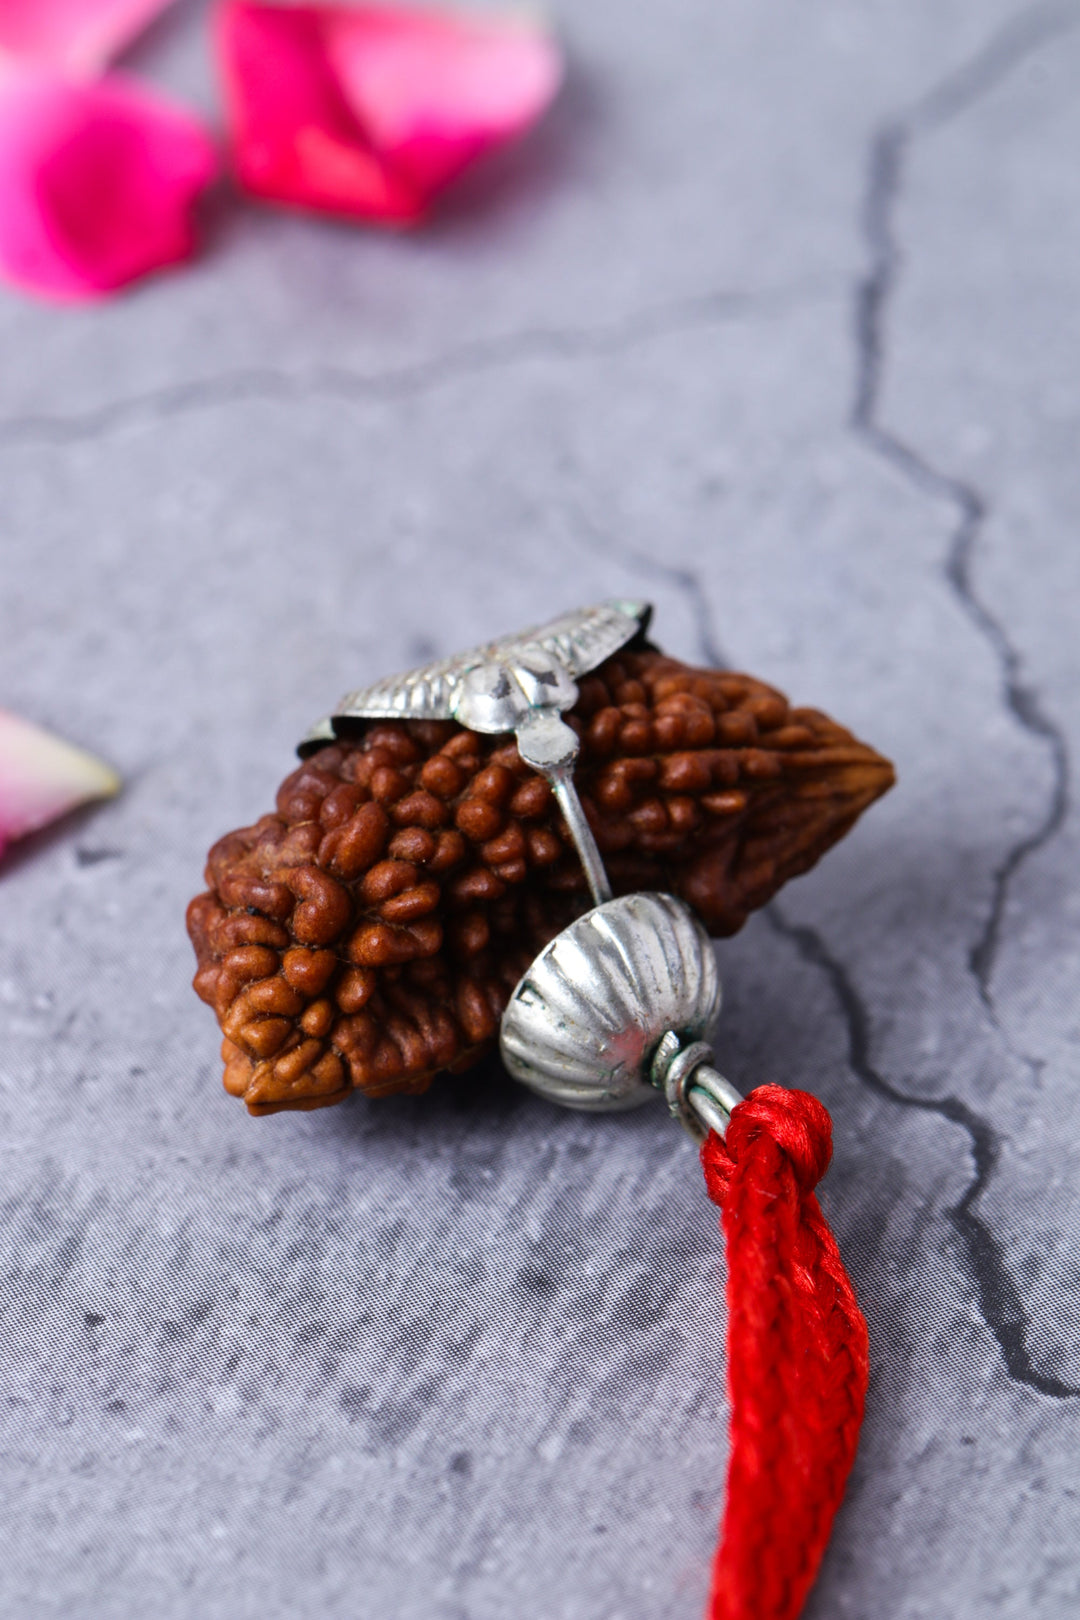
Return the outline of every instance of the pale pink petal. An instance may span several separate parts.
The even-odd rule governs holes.
[[[0,273],[22,286],[56,299],[73,300],[100,296],[155,269],[190,257],[195,245],[192,217],[194,201],[215,174],[216,156],[208,135],[192,115],[146,88],[115,75],[90,84],[41,76],[19,80],[0,91]]]
[[[175,0],[0,0],[0,77],[15,67],[47,68],[75,75],[96,75],[160,13]]]
[[[486,17],[364,8],[355,14],[346,9],[330,13],[327,28],[328,56],[348,99],[375,148],[422,192],[430,195],[478,156],[529,129],[552,100],[561,79],[561,57],[549,32],[536,19]]]
[[[116,795],[121,785],[117,774],[92,755],[57,738],[33,724],[0,709],[0,853],[8,842],[40,829],[82,804]]]
[[[383,222],[404,223],[422,216],[434,195],[476,157],[526,130],[551,102],[562,76],[561,54],[549,31],[536,20],[362,5],[281,4],[258,0],[222,0],[218,14],[218,42],[230,114],[237,172],[247,189],[277,200]]]

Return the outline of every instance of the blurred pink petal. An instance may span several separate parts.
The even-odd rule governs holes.
[[[121,785],[116,773],[92,755],[61,740],[13,714],[0,710],[0,853],[8,842],[41,828],[80,805],[116,795]]]
[[[16,67],[46,68],[76,75],[96,75],[158,14],[174,0],[0,0],[0,78]]]
[[[194,251],[193,204],[215,173],[216,157],[211,140],[194,117],[148,89],[115,75],[93,83],[77,83],[50,76],[35,76],[5,86],[0,95],[0,273],[18,284],[56,299],[73,300],[99,296],[157,268],[186,259]]]
[[[433,196],[477,157],[525,131],[541,115],[557,91],[562,71],[560,52],[549,32],[538,20],[361,5],[277,4],[275,0],[224,0],[218,12],[218,39],[239,178],[248,190],[275,200],[381,222],[406,223],[421,218]]]

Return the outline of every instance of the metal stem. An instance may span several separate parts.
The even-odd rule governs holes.
[[[613,893],[595,838],[587,820],[573,781],[573,766],[548,768],[544,773],[552,787],[582,863],[594,903],[599,905],[612,899]]]
[[[517,720],[515,732],[519,753],[524,761],[544,776],[552,788],[583,866],[594,904],[599,905],[612,899],[612,889],[594,836],[586,818],[574,783],[573,772],[580,746],[577,734],[553,708],[532,707]]]

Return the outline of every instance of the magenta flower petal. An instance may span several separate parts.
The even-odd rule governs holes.
[[[92,755],[65,742],[25,720],[0,709],[0,854],[8,842],[41,828],[80,805],[116,795],[121,785],[116,773]]]
[[[194,249],[193,204],[215,173],[216,155],[208,135],[192,116],[155,93],[117,75],[89,84],[48,76],[36,76],[9,83],[0,94],[0,272],[22,286],[56,299],[75,300],[99,296],[152,270],[188,258]]]
[[[13,66],[55,70],[74,75],[97,75],[159,13],[174,0],[0,0],[0,76],[6,75]]]
[[[481,154],[523,132],[541,115],[556,93],[563,72],[559,49],[546,28],[536,20],[359,5],[279,4],[272,0],[223,0],[218,17],[218,41],[232,126],[235,165],[241,181],[250,191],[276,200],[386,223],[407,223],[423,215],[434,195]]]

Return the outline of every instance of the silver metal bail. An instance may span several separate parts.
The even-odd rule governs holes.
[[[302,756],[347,733],[354,722],[378,719],[450,719],[485,735],[514,733],[522,759],[549,781],[584,869],[594,903],[609,901],[613,891],[574,784],[573,771],[580,739],[560,716],[578,701],[577,681],[643,631],[652,613],[647,604],[619,600],[570,613],[543,626],[440,661],[347,695],[334,713],[318,723],[299,746]]]
[[[578,687],[562,663],[542,647],[525,647],[513,662],[490,662],[474,667],[465,675],[454,709],[454,717],[465,728],[487,734],[514,733],[522,760],[549,780],[583,866],[595,905],[613,898],[610,883],[573,781],[573,767],[581,745],[576,732],[561,719],[561,711],[571,708],[578,701]]]

